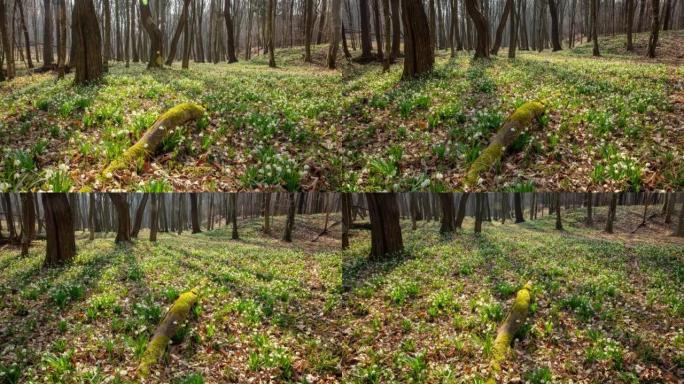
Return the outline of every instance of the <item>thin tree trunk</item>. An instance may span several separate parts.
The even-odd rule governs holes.
[[[381,260],[403,251],[403,243],[399,218],[399,208],[397,202],[397,196],[393,193],[365,193],[367,201],[371,227],[371,246],[370,259],[375,260]]]
[[[618,198],[617,193],[613,192],[611,194],[611,198],[609,207],[605,229],[606,232],[611,234],[613,233],[614,221],[616,214],[617,196]]]
[[[129,205],[126,199],[126,194],[120,193],[108,193],[111,201],[115,207],[117,214],[117,234],[115,240],[117,244],[129,242],[131,241],[130,232],[131,234],[130,221]]]
[[[145,1],[140,1],[139,11],[140,13],[140,20],[150,40],[149,59],[147,67],[148,69],[153,68],[162,68],[164,62],[163,55],[163,36],[162,32],[157,25],[152,17],[151,11],[149,7],[149,2]]]
[[[496,31],[495,40],[490,54],[497,55],[500,47],[507,20],[511,19],[512,20],[514,19],[514,15],[513,0],[507,0],[504,7],[502,16]],[[512,15],[510,19],[508,15]]]
[[[67,41],[67,29],[66,25],[67,21],[66,10],[66,4],[65,0],[58,0],[58,20],[57,18],[59,32],[58,35],[58,63],[57,67],[58,71],[58,78],[63,78],[65,74],[66,57]]]
[[[47,239],[46,252],[46,257],[43,266],[50,267],[62,265],[72,260],[76,253],[76,249],[73,224],[71,212],[67,196],[65,193],[44,193],[42,196],[45,213],[45,222]]]
[[[286,222],[282,240],[288,242],[292,242],[292,233],[294,225],[294,221],[296,209],[296,196],[295,192],[288,192],[288,208]]]
[[[86,84],[100,79],[104,71],[102,56],[102,48],[100,31],[94,6],[92,0],[76,0],[72,12],[72,42],[74,49],[74,56],[71,60],[75,68],[75,84]]]
[[[475,53],[475,58],[489,58],[490,52],[489,45],[490,39],[488,21],[485,15],[482,13],[477,4],[477,0],[464,0],[467,11],[477,31],[477,37]]]
[[[658,44],[660,24],[660,0],[651,0],[652,17],[651,24],[651,34],[649,39],[648,52],[648,58],[656,58],[656,49]]]
[[[444,234],[446,233],[450,233],[455,231],[455,221],[454,208],[453,195],[450,193],[439,193],[440,200],[440,204],[442,213],[441,220],[440,233]]]
[[[237,193],[230,193],[231,216],[231,220],[232,230],[231,238],[234,240],[238,240],[239,239],[237,223]]]
[[[402,17],[404,29],[404,42],[405,58],[402,78],[407,79],[414,78],[432,70],[434,63],[434,53],[431,47],[428,20],[420,0],[402,0]]]
[[[233,21],[231,13],[231,4],[230,0],[225,0],[224,11],[224,17],[226,26],[227,34],[227,46],[228,62],[233,63],[238,61],[236,53],[236,44],[234,34],[234,28]]]
[[[149,241],[153,242],[157,242],[157,235],[159,223],[158,216],[159,205],[159,201],[158,196],[163,198],[163,195],[159,195],[156,193],[152,193],[151,199],[150,220],[150,230]]]
[[[175,30],[170,46],[165,64],[165,65],[170,66],[175,58],[178,44],[178,42],[187,22],[190,3],[191,3],[191,0],[183,0],[183,6],[180,17]]]
[[[141,227],[145,209],[147,202],[149,198],[149,193],[144,193],[136,211],[133,228],[131,232],[131,238],[137,238]]]
[[[342,225],[342,231],[341,244],[343,251],[349,247],[349,232],[351,225],[351,213],[352,197],[350,193],[346,192],[341,194]]]
[[[34,68],[34,66],[31,55],[29,34],[22,0],[16,0],[16,4],[19,10],[19,14],[22,31],[24,36],[24,40],[27,63],[28,69]]]

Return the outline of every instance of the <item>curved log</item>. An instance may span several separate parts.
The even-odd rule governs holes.
[[[514,143],[524,129],[531,124],[533,120],[539,117],[545,113],[545,107],[541,102],[533,101],[524,104],[515,111],[503,124],[492,138],[489,145],[478,157],[471,165],[465,177],[464,183],[466,187],[470,188],[477,185],[481,174],[489,169],[499,160],[503,157],[506,147]]]
[[[172,131],[176,127],[184,124],[192,120],[196,120],[203,116],[205,112],[204,108],[194,103],[182,103],[170,109],[159,117],[155,122],[134,145],[129,148],[118,158],[113,160],[105,169],[101,174],[106,178],[110,178],[113,173],[121,169],[128,167],[131,163],[135,163],[138,159],[146,157],[155,152],[157,148],[162,142]]]
[[[162,357],[171,339],[179,328],[182,327],[188,316],[192,307],[197,302],[199,288],[197,287],[180,295],[169,309],[164,318],[156,329],[153,336],[148,344],[138,367],[138,373],[140,377],[144,378],[148,376],[150,372],[150,368]]]
[[[518,291],[512,308],[505,320],[498,329],[497,336],[494,342],[493,349],[493,357],[491,362],[492,374],[486,384],[495,384],[494,373],[500,371],[500,363],[504,361],[510,350],[511,344],[515,335],[520,329],[527,319],[531,300],[532,281],[529,281]]]

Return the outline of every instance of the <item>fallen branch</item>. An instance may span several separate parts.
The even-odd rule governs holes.
[[[183,326],[193,306],[197,301],[199,288],[197,287],[180,295],[169,309],[164,318],[158,326],[146,348],[138,368],[138,374],[143,378],[148,377],[151,366],[157,363],[164,353],[171,339],[179,328]]]
[[[484,149],[475,161],[471,165],[465,177],[464,184],[466,188],[471,188],[477,185],[482,173],[490,169],[498,161],[502,158],[507,147],[514,143],[519,136],[521,132],[531,124],[533,120],[544,114],[545,110],[545,106],[539,102],[534,101],[525,103],[514,112],[503,124],[492,138],[488,147]]]
[[[494,374],[501,369],[500,364],[504,361],[510,350],[511,344],[515,336],[527,319],[531,298],[532,282],[527,282],[523,288],[518,291],[512,308],[507,317],[498,329],[497,336],[494,342],[493,349],[493,357],[491,363],[492,373],[486,384],[495,384]]]
[[[145,158],[155,152],[164,139],[172,133],[173,129],[186,123],[189,121],[196,120],[203,116],[205,112],[204,108],[194,103],[182,103],[170,109],[159,117],[155,122],[134,145],[130,147],[119,157],[111,162],[101,174],[109,179],[113,173],[121,169],[128,167],[131,163],[135,163],[141,158]]]
[[[340,222],[342,221],[338,221],[336,222],[335,222],[319,233],[315,238],[310,241],[312,242],[316,242],[319,238],[328,233],[328,230],[342,223]]]

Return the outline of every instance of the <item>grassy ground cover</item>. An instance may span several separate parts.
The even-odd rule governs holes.
[[[684,185],[682,154],[684,146],[684,69],[675,49],[684,42],[684,32],[678,31],[664,34],[661,60],[650,61],[623,51],[623,36],[603,40],[606,56],[595,60],[584,46],[558,53],[520,52],[518,60],[510,61],[503,55],[487,63],[473,62],[470,54],[462,53],[452,60],[445,51],[437,56],[435,73],[420,80],[400,83],[401,64],[382,74],[380,65],[342,64],[339,71],[328,71],[318,64],[302,64],[300,49],[278,50],[279,69],[269,69],[263,57],[235,64],[193,64],[189,70],[145,71],[143,64],[114,64],[101,84],[85,87],[72,87],[70,76],[58,81],[50,74],[23,76],[0,86],[0,142],[4,149],[0,174],[4,188],[67,190],[111,189],[226,190],[280,187],[292,173],[299,174],[302,189],[327,188],[337,190],[460,189],[465,171],[506,116],[525,101],[536,99],[545,102],[550,112],[508,149],[508,158],[483,178],[480,188],[674,188]],[[196,101],[208,109],[206,118],[174,131],[151,161],[139,162],[105,179],[97,179],[101,170],[141,136],[161,112],[183,101]],[[647,35],[637,36],[637,48],[642,46]]]
[[[17,248],[0,248],[0,286],[4,299],[0,307],[0,382],[121,383],[136,382],[136,369],[149,337],[167,309],[179,294],[197,285],[201,286],[201,297],[188,322],[174,337],[163,363],[152,370],[151,382],[177,383],[228,382],[286,382],[291,381],[334,382],[339,373],[339,354],[331,340],[326,315],[339,299],[341,281],[338,242],[327,235],[311,243],[321,229],[324,219],[301,216],[298,220],[294,246],[280,242],[277,235],[284,225],[282,218],[275,218],[272,237],[260,233],[260,222],[248,220],[241,223],[241,241],[231,241],[229,228],[192,235],[161,234],[157,244],[149,244],[143,237],[128,247],[116,247],[111,236],[90,241],[84,238],[78,240],[78,256],[73,264],[61,269],[40,269],[45,250],[43,241],[37,241],[28,257],[21,259]]]
[[[684,377],[684,255],[682,242],[668,236],[670,230],[657,218],[634,234],[627,234],[641,221],[636,207],[630,215],[621,209],[616,231],[623,235],[607,235],[600,233],[605,211],[598,211],[595,228],[587,228],[582,222],[585,212],[570,212],[565,217],[565,232],[555,231],[553,216],[521,224],[486,223],[481,236],[472,235],[472,221],[464,224],[465,230],[450,238],[440,237],[438,223],[419,223],[417,231],[411,231],[409,222],[403,227],[407,256],[391,262],[368,263],[365,256],[370,248],[366,233],[355,234],[353,247],[345,256],[343,280],[349,288],[337,315],[340,321],[338,336],[343,349],[342,364],[346,383],[483,383],[489,376],[489,366],[496,329],[508,312],[516,293],[528,280],[534,283],[534,296],[529,320],[517,336],[513,354],[503,366],[500,382],[548,383],[553,382],[619,383],[676,382]]]

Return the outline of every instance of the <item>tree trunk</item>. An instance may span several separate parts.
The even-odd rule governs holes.
[[[608,212],[605,230],[608,233],[612,234],[613,232],[613,227],[614,221],[616,214],[617,196],[618,198],[617,193],[613,192],[611,194],[611,198]]]
[[[349,231],[352,223],[351,220],[351,215],[352,195],[347,192],[341,194],[342,226],[342,231],[341,244],[343,251],[349,247]]]
[[[477,31],[477,38],[475,52],[475,58],[489,58],[490,53],[489,46],[490,38],[488,21],[485,15],[479,9],[477,0],[464,0],[467,11],[473,22],[474,26]]]
[[[648,50],[648,58],[656,58],[656,50],[658,42],[659,37],[660,21],[660,0],[651,0],[652,15],[651,26],[651,34],[649,39]]]
[[[191,213],[192,232],[193,234],[201,232],[199,216],[198,201],[198,197],[197,193],[190,193]]]
[[[680,207],[679,217],[678,226],[676,231],[674,235],[678,237],[684,237],[684,201]],[[674,205],[674,201],[672,204]],[[673,198],[674,200],[674,195]]]
[[[441,220],[440,233],[444,234],[454,232],[455,228],[454,206],[453,197],[452,193],[439,193],[440,200],[440,204],[442,213]]]
[[[102,4],[103,8],[103,16],[104,20],[103,31],[104,44],[103,57],[103,63],[106,69],[108,62],[111,57],[112,53],[111,36],[111,11],[110,0],[103,0]]]
[[[234,241],[239,239],[237,223],[237,193],[230,193],[230,203],[231,209],[230,216],[232,227],[232,232],[231,237]]]
[[[403,243],[399,218],[399,208],[397,202],[397,196],[393,193],[365,193],[366,197],[371,227],[371,245],[370,260],[381,260],[403,251]]]
[[[270,193],[267,192],[262,195],[262,214],[264,218],[264,222],[263,231],[266,235],[270,233],[270,216],[271,218],[270,211],[271,211],[270,206],[271,198]]]
[[[75,84],[86,84],[100,79],[104,71],[103,63],[101,54],[102,48],[100,31],[94,6],[92,0],[76,0],[72,12],[72,40],[74,55],[71,61],[75,68]]]
[[[72,260],[76,253],[76,249],[71,211],[66,193],[45,193],[41,195],[45,212],[45,222],[47,239],[46,252],[46,257],[44,262],[44,266],[49,267],[62,265]]]
[[[516,11],[516,6],[515,1],[511,0],[513,4],[512,5],[510,20],[510,32],[509,30],[510,36],[509,43],[508,58],[512,59],[516,57],[516,51],[518,43],[518,22],[519,16]]]
[[[626,0],[627,2],[626,7],[627,5],[627,51],[634,52],[633,39],[633,22],[635,10],[634,0]]]
[[[126,194],[120,193],[108,193],[111,201],[114,205],[117,213],[117,221],[118,225],[117,230],[117,234],[115,240],[117,244],[129,242],[131,241],[130,235],[131,231],[130,224],[130,220],[129,205],[126,199]]]
[[[288,192],[288,206],[287,217],[284,231],[282,240],[288,242],[292,242],[292,232],[294,225],[294,221],[296,209],[295,192]]]
[[[563,230],[563,227],[561,217],[561,193],[559,192],[555,192],[555,203],[556,221],[555,226],[556,230]]]
[[[35,207],[32,193],[22,193],[20,196],[22,208],[22,228],[21,255],[24,256],[28,255],[28,251],[31,242],[35,235]]]
[[[267,31],[267,41],[269,56],[269,67],[274,68],[276,67],[275,56],[275,51],[274,53],[275,45],[275,0],[268,0]],[[307,34],[308,38],[307,54],[308,58],[307,62],[311,62],[310,49],[310,33],[310,29]]]
[[[22,0],[16,0],[15,4],[18,7],[21,27],[24,36],[24,40],[27,63],[28,69],[34,68],[34,67],[31,55],[29,34]]]
[[[383,63],[383,70],[388,71],[390,67],[392,60],[392,55],[391,51],[392,47],[391,27],[390,10],[390,0],[382,0],[384,29],[384,41],[385,45]]]
[[[305,23],[304,28],[305,57],[304,61],[308,63],[312,63],[311,54],[312,34],[314,22],[314,11],[313,0],[304,0],[305,13],[304,22]],[[270,5],[273,0],[269,0],[269,9],[271,9]],[[360,0],[363,1],[368,1],[366,0]]]
[[[384,57],[383,50],[382,27],[381,22],[379,0],[373,0],[373,6],[374,22],[375,32],[377,51],[377,60],[383,63]]]
[[[330,69],[335,69],[338,51],[342,32],[341,11],[342,0],[332,0],[330,31],[330,39],[331,39],[328,51],[327,60],[327,67]]]
[[[434,53],[431,47],[428,20],[420,0],[402,0],[402,17],[404,29],[404,42],[405,58],[402,79],[409,79],[417,77],[432,70],[434,63]]]
[[[562,50],[561,39],[560,40],[559,20],[558,9],[557,5],[556,0],[548,0],[549,9],[551,16],[551,39],[553,50],[554,52]]]
[[[7,62],[7,71],[6,75],[7,79],[13,79],[15,75],[15,68],[14,49],[11,43],[9,26],[14,24],[12,23],[8,24],[7,10],[5,4],[5,0],[1,0],[0,3],[0,37],[3,52]],[[2,68],[0,65],[0,72],[2,72]]]
[[[66,25],[67,21],[66,10],[66,4],[65,0],[58,0],[58,20],[57,18],[59,32],[58,35],[58,62],[57,66],[58,72],[58,78],[63,78],[65,74],[66,57],[67,41],[67,29]]]
[[[401,55],[400,51],[401,41],[401,31],[400,0],[390,0],[391,9],[392,29],[392,37],[391,58],[391,62],[393,62]]]
[[[321,0],[321,12],[319,20],[318,33],[317,32],[316,44],[321,44],[323,39],[323,35],[326,18],[327,12],[327,0]]]
[[[514,195],[514,201],[515,219],[515,223],[521,223],[525,221],[524,216],[522,204],[522,196],[520,192],[515,192]]]
[[[183,7],[172,39],[165,64],[165,65],[170,66],[175,58],[179,39],[187,23],[188,16],[191,0],[183,0]]]
[[[227,34],[227,46],[228,62],[233,63],[238,61],[237,57],[236,52],[233,21],[231,13],[231,4],[230,0],[225,0],[224,11],[224,17],[226,26]]]
[[[194,11],[194,6],[193,8],[192,18],[189,17],[184,24],[183,40],[182,63],[182,69],[189,69],[189,63],[192,46],[194,40],[195,24],[196,13]]]
[[[88,215],[89,237],[90,242],[94,240],[96,227],[96,204],[95,193],[89,193]]]
[[[591,33],[593,41],[593,56],[598,57],[600,56],[600,53],[598,41],[598,17],[599,5],[598,0],[591,0],[591,26],[592,30]]]
[[[455,228],[462,228],[462,224],[465,217],[465,213],[466,211],[469,194],[468,192],[463,192],[465,193],[462,193],[459,199],[458,209],[456,217],[455,226]]]
[[[513,0],[507,0],[505,4],[502,16],[499,24],[496,31],[495,39],[494,44],[491,51],[491,54],[496,55],[498,54],[498,51],[501,45],[503,33],[505,29],[506,23],[509,18],[509,14],[512,15],[510,18],[512,22],[514,18],[513,4]]]
[[[139,11],[140,13],[140,21],[142,24],[150,39],[149,58],[147,68],[162,68],[164,63],[163,54],[163,36],[162,32],[157,25],[152,17],[151,11],[149,7],[149,1],[140,1]]]
[[[587,192],[586,195],[587,216],[586,222],[588,226],[594,225],[593,224],[593,214],[592,210],[593,206],[593,196],[592,192]]]
[[[141,227],[148,198],[149,198],[149,193],[144,193],[136,211],[133,228],[131,232],[131,238],[137,238]]]
[[[365,61],[372,59],[372,48],[370,19],[370,15],[368,5],[368,0],[359,0],[360,12],[361,36],[361,43],[362,53],[360,59]],[[409,1],[415,1],[413,0],[406,0]],[[404,3],[402,0],[402,5]]]
[[[475,194],[476,201],[475,218],[474,233],[479,234],[481,233],[483,217],[484,213],[484,199],[486,195],[481,192]]]
[[[53,50],[53,38],[52,15],[53,13],[51,8],[52,0],[43,0],[44,7],[43,42],[43,67],[46,68],[52,66],[54,58],[52,48]]]
[[[152,193],[151,203],[150,218],[150,230],[149,241],[153,242],[157,242],[157,236],[159,220],[158,219],[158,208],[159,210],[158,196],[163,196],[156,193]]]

